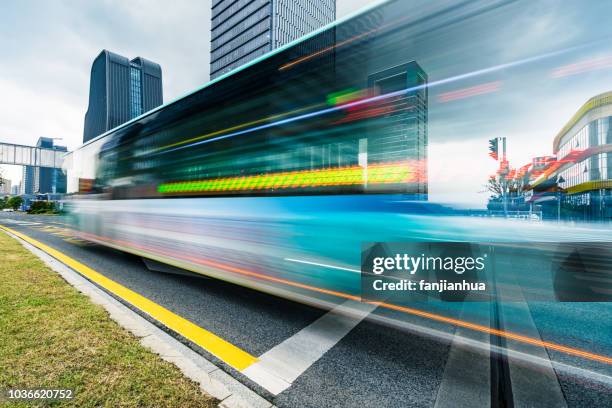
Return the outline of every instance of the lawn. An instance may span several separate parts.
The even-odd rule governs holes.
[[[10,388],[68,388],[74,390],[74,399],[69,401],[5,402],[10,407],[24,406],[131,407],[215,407],[219,401],[202,393],[197,384],[182,375],[178,368],[142,346],[137,338],[114,322],[103,308],[91,302],[12,238],[0,231],[0,392]]]

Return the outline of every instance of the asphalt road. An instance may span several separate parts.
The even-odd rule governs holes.
[[[540,356],[539,364],[532,364],[531,359],[493,353],[487,348],[471,347],[465,340],[477,341],[479,345],[497,344],[497,338],[450,325],[379,308],[373,311],[296,378],[289,387],[276,395],[194,345],[190,345],[278,407],[349,407],[362,405],[388,407],[444,407],[501,406],[505,403],[521,406],[532,398],[533,406],[568,406],[577,407],[612,406],[611,370],[609,365],[549,349],[513,345],[510,340],[500,344],[528,355]],[[0,224],[21,232],[58,250],[256,356],[260,356],[291,338],[326,315],[326,311],[295,303],[215,280],[149,271],[138,257],[72,238],[66,230],[62,216],[31,216],[14,213],[1,213]],[[611,314],[609,304],[552,304],[548,302],[531,302],[520,310],[507,309],[504,313],[527,313],[525,319],[532,321],[532,330],[545,341],[557,341],[568,346],[587,347],[603,355],[610,356],[610,345],[602,342],[600,333],[612,333]],[[451,317],[461,318],[465,310],[445,310]],[[490,324],[487,304],[482,321],[477,323]],[[572,333],[559,340],[558,333]],[[294,358],[301,359],[298,351]]]

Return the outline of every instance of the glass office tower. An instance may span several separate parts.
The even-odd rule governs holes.
[[[94,61],[92,65],[90,84],[89,105],[85,118],[83,143],[142,114],[163,104],[162,79],[161,67],[155,63],[140,57],[131,60],[127,58],[104,49]]]
[[[212,0],[211,46],[211,60],[210,77],[213,79],[238,67],[272,50],[296,39],[335,20],[336,8],[334,0]]]
[[[23,178],[20,194],[35,194],[39,193],[43,194],[52,193],[66,193],[66,175],[61,169],[57,168],[30,166],[23,166]],[[67,146],[55,146],[53,138],[44,137],[40,137],[37,142],[36,147],[60,151],[67,152]]]

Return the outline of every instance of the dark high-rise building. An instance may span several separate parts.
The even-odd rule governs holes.
[[[335,20],[336,10],[335,0],[212,0],[211,47],[211,60],[210,77],[213,79],[238,67],[272,50],[296,39]]]
[[[21,194],[34,194],[39,193],[43,194],[50,193],[66,193],[66,176],[61,169],[53,168],[30,166],[24,166],[23,173],[23,177]],[[66,152],[67,148],[64,146],[55,146],[52,138],[40,137],[36,145],[38,147]]]
[[[32,166],[23,166],[23,171],[21,187],[20,194],[33,194],[35,190],[35,173],[36,167]]]
[[[132,60],[104,49],[96,58],[92,64],[90,84],[89,104],[85,119],[83,143],[90,140],[105,132],[126,122],[154,108],[163,104],[161,67],[155,63],[140,57]]]

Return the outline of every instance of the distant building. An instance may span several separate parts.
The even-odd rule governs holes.
[[[85,117],[83,143],[140,115],[163,104],[162,79],[162,73],[160,65],[140,57],[135,58],[131,61],[127,58],[104,49],[96,58],[92,65],[90,82],[89,105]]]
[[[335,20],[336,14],[336,7],[335,0],[212,0],[211,42],[211,58],[210,77],[213,79],[234,69],[270,51],[296,39]]]
[[[11,184],[11,180],[2,178],[0,178],[0,195],[4,196],[7,195],[11,194],[12,187]]]
[[[18,195],[20,193],[20,189],[21,185],[20,183],[16,183],[18,184],[13,185],[11,189],[11,195]]]
[[[55,168],[28,166],[23,166],[23,175],[20,194],[35,194],[39,193],[43,194],[52,193],[66,193],[66,176],[61,169]],[[35,147],[40,147],[65,152],[68,150],[65,146],[55,146],[53,138],[40,137]]]
[[[27,194],[34,194],[35,188],[35,180],[36,176],[35,173],[36,167],[32,166],[23,166],[23,171],[22,180],[20,188],[20,195]]]
[[[564,200],[564,211],[567,216],[574,218],[598,220],[603,219],[612,220],[612,92],[607,92],[593,97],[583,105],[557,135],[553,143],[553,151],[559,162],[567,162],[573,164],[562,167],[558,173],[558,184],[567,194]]]

